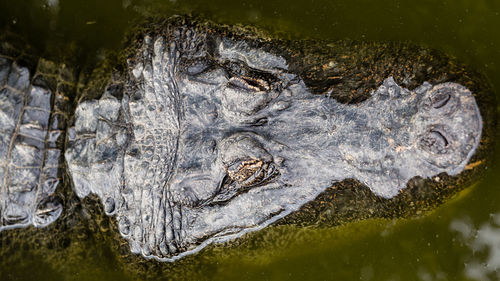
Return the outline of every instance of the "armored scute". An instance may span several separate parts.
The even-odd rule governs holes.
[[[117,68],[98,97],[85,95],[90,89],[81,91],[64,148],[67,173],[76,196],[83,199],[90,194],[97,195],[106,214],[115,218],[119,234],[128,241],[132,252],[163,261],[172,261],[201,249],[213,242],[226,241],[277,222],[288,223],[317,223],[321,213],[328,209],[336,214],[331,224],[362,218],[403,216],[436,203],[455,192],[445,186],[464,186],[483,164],[484,153],[490,147],[486,143],[494,121],[487,86],[460,66],[449,63],[450,58],[424,49],[403,44],[339,42],[288,42],[264,37],[243,28],[234,28],[176,18],[141,29],[132,36],[132,43],[121,53]],[[51,195],[59,182],[62,169],[59,156],[63,145],[56,138],[64,133],[59,119],[73,113],[60,111],[59,103],[65,97],[39,84],[45,77],[30,78],[28,71],[3,58],[0,75],[4,86],[1,106],[2,142],[0,146],[3,179],[1,199],[2,227],[32,225],[45,227],[61,214],[61,206]],[[342,208],[353,194],[361,195],[356,211],[347,213]],[[442,182],[431,181],[436,175],[443,178]]]
[[[54,194],[61,181],[61,175],[59,168],[62,163],[62,151],[64,143],[65,122],[68,112],[64,112],[67,101],[63,92],[67,85],[71,85],[72,81],[64,81],[67,69],[62,68],[58,70],[52,63],[39,59],[36,72],[31,75],[28,69],[17,64],[12,58],[0,56],[0,184],[1,188],[0,199],[0,232],[4,229],[31,225],[42,227],[54,222],[60,215],[62,211],[62,206],[59,198]]]

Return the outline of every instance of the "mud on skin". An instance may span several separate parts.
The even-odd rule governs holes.
[[[482,77],[438,53],[406,44],[302,41],[298,42],[282,41],[249,29],[181,19],[172,19],[156,24],[149,23],[132,37],[124,53],[127,57],[118,63],[125,71],[112,73],[106,69],[99,69],[80,86],[80,98],[74,112],[56,102],[70,90],[56,85],[73,85],[71,75],[62,68],[43,60],[33,77],[8,56],[8,67],[24,70],[29,89],[44,89],[49,92],[50,102],[43,112],[50,112],[50,116],[75,116],[67,132],[66,159],[70,181],[65,182],[62,202],[45,190],[47,176],[35,176],[31,191],[12,191],[16,185],[3,184],[2,197],[2,216],[14,209],[29,219],[12,222],[9,227],[48,224],[61,215],[61,203],[67,212],[47,228],[19,230],[36,235],[42,233],[47,240],[60,241],[72,229],[84,229],[88,219],[103,219],[93,210],[101,208],[117,225],[111,227],[127,240],[132,252],[163,261],[171,261],[197,251],[214,242],[226,241],[276,222],[280,223],[333,225],[371,217],[398,217],[412,215],[434,207],[476,179],[486,165],[496,116],[490,90]],[[63,149],[60,140],[53,149],[47,137],[36,154],[25,154],[24,162],[35,161],[33,169],[39,172],[58,166],[55,186],[61,182],[61,158],[41,157],[54,160],[55,166],[44,165],[36,156]],[[39,109],[25,105],[33,91],[25,90],[18,117]],[[16,136],[17,128],[5,136],[8,146],[24,145]],[[6,156],[1,165],[10,174],[17,171],[12,159]],[[48,209],[32,207],[44,200],[52,203],[51,212],[39,212]],[[102,203],[88,208],[88,194],[95,194]],[[3,106],[4,122],[11,121],[10,108]],[[45,224],[37,224],[39,213],[45,214]],[[70,183],[80,202],[66,190]],[[97,77],[109,81],[103,90]],[[9,230],[1,233],[3,239],[11,240]],[[65,125],[61,124],[57,131],[64,137]],[[66,241],[79,240],[73,233]],[[39,126],[44,118],[31,122]],[[49,136],[53,128],[43,132]],[[439,182],[427,178],[440,177]],[[25,198],[13,201],[7,198]]]

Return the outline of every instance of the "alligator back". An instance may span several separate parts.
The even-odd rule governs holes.
[[[54,193],[62,180],[61,162],[63,149],[68,106],[68,100],[65,93],[74,89],[74,74],[64,65],[58,65],[43,59],[36,60],[34,71],[30,71],[29,66],[20,65],[15,57],[1,54],[0,59],[0,214],[0,231],[4,229],[29,226],[42,227],[52,223],[61,215],[62,209],[61,199]]]

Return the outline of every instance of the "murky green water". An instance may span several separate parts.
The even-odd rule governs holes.
[[[226,23],[248,23],[279,33],[282,37],[301,38],[380,40],[411,40],[442,50],[473,66],[489,78],[496,93],[500,95],[500,0],[413,1],[330,0],[274,1],[264,0],[246,1],[224,0],[196,1],[76,0],[15,1],[0,0],[0,23],[2,27],[8,25],[49,56],[67,48],[77,48],[82,50],[79,60],[82,64],[100,59],[106,49],[119,48],[124,31],[133,20],[151,11],[162,12],[166,16],[178,13],[191,13]],[[289,226],[278,227],[254,236],[254,244],[229,250],[229,254],[214,250],[196,266],[188,277],[181,271],[165,267],[164,276],[168,278],[234,280],[496,280],[500,280],[500,165],[488,167],[489,172],[483,180],[431,214],[419,219],[391,221],[375,220],[356,223],[338,228],[300,228]],[[59,262],[63,268],[56,269],[42,256],[30,256],[27,251],[25,262],[0,271],[0,280],[132,280],[138,277],[123,272],[106,246],[96,242],[78,257]]]

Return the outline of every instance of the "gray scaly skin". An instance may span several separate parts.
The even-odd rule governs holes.
[[[120,234],[129,241],[132,252],[163,261],[171,261],[198,251],[210,243],[225,241],[262,228],[288,215],[315,198],[334,183],[350,178],[356,179],[381,198],[393,198],[414,177],[428,178],[443,173],[456,175],[463,171],[478,146],[482,129],[481,116],[471,91],[459,84],[450,82],[433,85],[426,82],[411,91],[398,85],[392,77],[387,77],[368,99],[355,105],[342,104],[329,97],[313,95],[302,78],[293,73],[284,57],[217,34],[181,26],[168,29],[161,34],[144,35],[143,41],[127,62],[128,67],[122,78],[112,83],[99,100],[84,101],[76,108],[74,126],[68,130],[68,145],[65,155],[76,194],[82,198],[92,193],[97,195],[103,203],[106,214],[116,217]]]
[[[61,215],[62,209],[61,200],[54,194],[61,181],[61,172],[59,168],[62,163],[62,158],[67,114],[65,106],[67,99],[64,94],[65,84],[70,85],[73,81],[65,81],[73,76],[65,67],[57,68],[53,63],[40,59],[37,65],[37,69],[32,76],[26,67],[19,66],[12,57],[0,56],[0,232],[4,229],[30,226],[41,227],[49,225]]]

